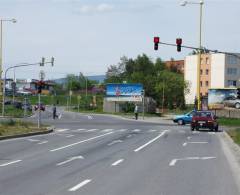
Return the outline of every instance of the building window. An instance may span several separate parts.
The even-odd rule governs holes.
[[[232,75],[237,75],[237,68],[227,68],[227,74]]]
[[[209,58],[207,56],[206,60],[206,64],[209,64]]]
[[[204,95],[208,96],[208,93],[207,93]]]
[[[200,73],[201,76],[203,74],[203,70],[201,68]]]
[[[208,88],[209,82],[208,81],[205,81],[205,84]]]
[[[229,55],[228,54],[227,59],[228,64],[232,65],[236,65],[237,63],[237,58],[238,57]]]
[[[202,81],[200,81],[200,85],[202,88]]]
[[[209,70],[207,68],[206,70],[206,75],[210,74],[209,73]]]
[[[229,88],[231,86],[236,86],[237,85],[237,81],[235,80],[228,80],[228,84]]]

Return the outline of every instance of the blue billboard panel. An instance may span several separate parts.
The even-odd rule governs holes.
[[[142,84],[107,84],[106,89],[106,95],[109,97],[124,97],[141,96],[142,94],[143,87]]]
[[[106,89],[106,93],[107,97],[106,98],[107,101],[111,101],[130,102],[141,102],[142,100],[142,92],[143,88],[142,84],[107,84]]]

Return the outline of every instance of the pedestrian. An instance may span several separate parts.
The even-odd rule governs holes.
[[[53,119],[54,119],[57,117],[56,110],[57,112],[56,108],[55,103],[53,106]]]
[[[138,120],[138,115],[139,109],[137,104],[135,104],[134,112],[135,116],[135,119]]]

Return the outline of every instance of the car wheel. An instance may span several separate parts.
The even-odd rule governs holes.
[[[181,119],[179,120],[178,121],[178,125],[184,125],[184,121]]]
[[[196,127],[196,130],[199,131],[199,127]]]
[[[194,127],[191,127],[191,131],[194,131]]]
[[[236,103],[235,106],[236,109],[240,109],[240,103]]]
[[[216,133],[218,130],[218,124],[215,128]]]

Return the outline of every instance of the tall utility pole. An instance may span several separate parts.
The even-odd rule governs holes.
[[[3,90],[5,89],[5,85],[6,84],[2,85],[3,84],[2,79],[3,81],[2,77],[3,69],[2,65],[3,67],[3,22],[11,22],[15,23],[18,21],[15,19],[0,19],[0,102],[1,100],[3,105],[5,103],[3,97]]]
[[[204,2],[203,0],[199,0],[199,2],[188,1],[184,1],[179,5],[184,6],[186,6],[188,4],[198,4],[200,5],[199,24],[199,47],[198,52],[197,69],[197,109],[199,110],[201,109],[201,105],[200,88],[200,77],[201,61],[202,45],[202,14],[202,9]]]

